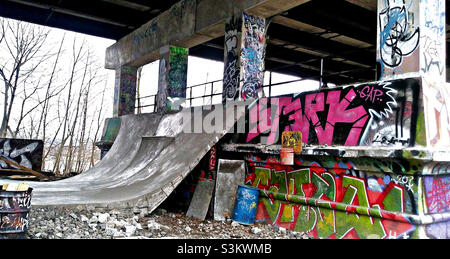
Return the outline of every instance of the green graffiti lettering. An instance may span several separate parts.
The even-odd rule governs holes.
[[[300,170],[294,171],[288,173],[289,183],[289,189],[291,190],[292,194],[294,194],[298,196],[306,196],[303,190],[302,185],[305,184],[310,183],[310,174],[309,169],[304,169]],[[294,188],[292,187],[295,187],[296,193],[293,193]]]
[[[262,201],[271,221],[273,225],[276,221],[280,212],[280,209],[282,202],[279,200],[274,199],[272,200],[268,198],[261,198],[260,200]]]
[[[323,176],[319,176],[313,172],[312,177],[312,182],[317,188],[317,190],[314,195],[313,198],[320,199],[324,198],[322,196],[324,195],[328,197],[331,201],[335,201],[335,189],[336,189],[334,180],[333,176],[328,173],[325,173],[321,175]]]
[[[299,210],[297,217],[297,221],[294,230],[298,232],[308,232],[312,230],[313,230],[316,225],[317,221],[317,213],[315,209],[310,206],[305,205],[300,207]]]
[[[270,169],[264,168],[255,168],[255,179],[252,184],[253,187],[258,187],[260,184],[265,186],[269,186]]]

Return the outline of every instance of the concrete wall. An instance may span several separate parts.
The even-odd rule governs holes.
[[[294,166],[281,166],[278,156],[250,155],[247,160],[248,172],[246,183],[262,190],[262,195],[258,206],[257,221],[272,224],[299,232],[306,232],[316,237],[333,238],[449,238],[450,222],[450,200],[450,162],[427,164],[418,160],[357,158],[345,159],[338,157],[312,156],[304,156],[296,158]]]
[[[261,99],[254,105],[249,108],[248,128],[249,132],[241,143],[281,144],[281,135],[283,131],[301,131],[303,136],[303,143],[313,145],[373,146],[407,147],[417,145],[426,146],[423,104],[421,98],[421,78],[412,79],[398,80],[370,83],[302,93],[297,95]]]

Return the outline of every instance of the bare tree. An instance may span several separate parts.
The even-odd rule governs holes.
[[[98,153],[94,143],[98,138],[107,109],[103,106],[108,91],[105,76],[101,70],[101,66],[85,40],[81,42],[78,35],[73,35],[73,41],[64,34],[61,38],[52,37],[53,41],[48,40],[51,29],[46,29],[40,26],[0,18],[0,92],[1,104],[0,111],[3,116],[1,120],[0,137],[8,136],[44,140],[44,150],[42,168],[52,170],[56,175],[61,176],[67,175],[72,172],[80,173],[88,167],[92,167],[97,159],[93,156]]]
[[[22,22],[14,21],[7,21],[1,18],[0,23],[0,29],[2,37],[2,44],[9,55],[9,60],[2,60],[2,64],[0,68],[0,78],[4,84],[3,101],[4,99],[3,110],[3,116],[0,128],[0,137],[6,137],[7,131],[14,135],[9,124],[17,92],[20,85],[26,86],[26,82],[36,70],[36,68],[51,56],[49,53],[43,53],[43,46],[46,41],[49,31],[42,28],[30,25]]]
[[[63,123],[62,140],[56,155],[54,167],[53,172],[56,174],[60,174],[60,167],[59,169],[61,158],[65,144],[67,140],[71,135],[66,132],[71,129],[68,128],[70,108],[70,106],[72,99],[72,92],[75,79],[75,76],[78,63],[82,60],[82,54],[84,46],[84,41],[81,46],[77,50],[76,44],[76,40],[74,40],[72,50],[73,60],[70,78],[69,79],[69,86],[68,93],[66,101],[65,113],[63,117]],[[75,116],[77,116],[78,110]]]

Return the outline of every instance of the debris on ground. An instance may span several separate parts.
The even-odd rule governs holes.
[[[32,208],[29,217],[29,228],[26,236],[31,239],[113,239],[128,238],[145,239],[149,238],[166,239],[288,239],[308,239],[313,238],[306,234],[291,231],[280,227],[264,224],[256,224],[252,226],[242,225],[229,219],[225,221],[215,221],[211,219],[201,220],[188,217],[183,213],[172,213],[160,208],[150,214],[144,209],[110,209],[80,206],[75,208],[55,207],[42,207]]]

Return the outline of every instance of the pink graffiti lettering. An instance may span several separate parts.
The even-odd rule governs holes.
[[[262,137],[260,142],[270,145],[277,142],[280,134],[279,124],[281,116],[287,116],[289,123],[284,128],[284,130],[291,131],[302,131],[303,142],[307,143],[310,136],[310,128],[312,127],[317,137],[318,144],[323,145],[332,145],[336,126],[341,123],[351,124],[352,126],[346,137],[345,145],[350,146],[357,145],[370,116],[362,105],[354,108],[349,108],[352,102],[357,95],[352,88],[341,101],[340,99],[341,90],[331,91],[327,93],[323,92],[309,94],[305,96],[305,110],[301,109],[301,100],[298,98],[294,99],[290,97],[272,98],[270,107],[268,107],[268,98],[261,99],[250,111],[249,117],[251,128],[247,137],[247,142],[251,141],[258,136],[262,134],[268,134],[267,137]],[[318,115],[326,112],[326,106],[328,106],[325,124],[323,125]]]
[[[370,86],[365,86],[359,93],[360,97],[366,101],[370,101],[373,103],[375,103],[375,101],[382,101],[382,99],[378,97],[384,96],[383,95],[383,91]]]

